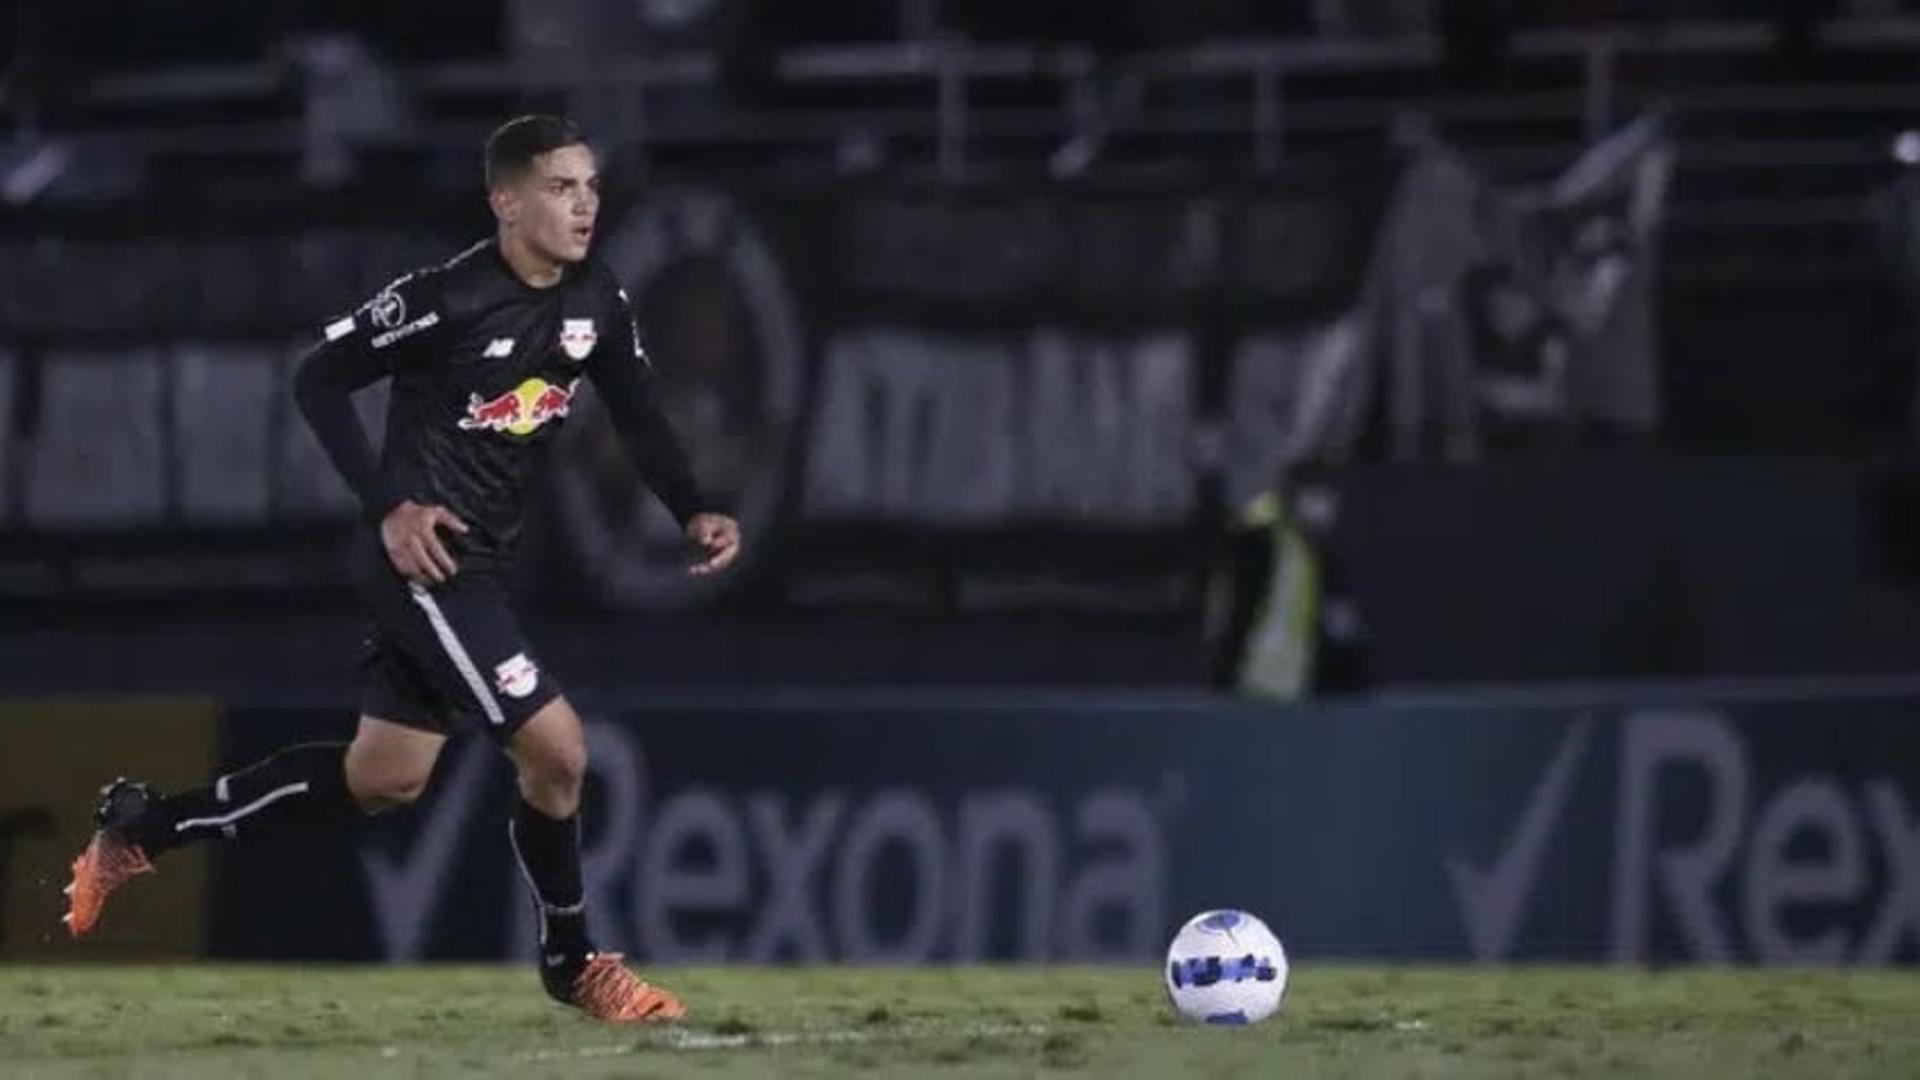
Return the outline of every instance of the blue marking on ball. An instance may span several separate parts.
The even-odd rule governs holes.
[[[1205,1022],[1212,1025],[1229,1026],[1244,1026],[1250,1023],[1245,1011],[1237,1011],[1214,1013],[1205,1017]]]
[[[1243,921],[1243,915],[1236,911],[1220,911],[1208,915],[1200,924],[1203,928],[1219,931],[1230,931]]]
[[[1237,983],[1250,980],[1265,982],[1275,981],[1278,976],[1277,967],[1269,960],[1249,954],[1240,958],[1197,957],[1171,963],[1169,969],[1170,980],[1177,989],[1188,986],[1207,987],[1224,981]]]

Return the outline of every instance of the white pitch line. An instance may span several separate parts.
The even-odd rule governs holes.
[[[826,1045],[902,1041],[944,1036],[964,1038],[981,1037],[1035,1036],[1047,1034],[1050,1029],[1041,1025],[976,1025],[965,1027],[927,1027],[891,1030],[834,1030],[729,1034],[671,1029],[629,1043],[539,1051],[515,1056],[514,1060],[529,1062],[622,1056],[650,1050],[661,1049],[696,1052],[804,1045]]]

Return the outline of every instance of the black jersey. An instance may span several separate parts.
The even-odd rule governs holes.
[[[325,325],[322,340],[302,362],[295,383],[296,398],[325,450],[360,499],[368,520],[376,522],[403,499],[444,505],[472,530],[444,537],[464,568],[498,568],[511,560],[543,461],[585,378],[589,380],[634,453],[643,479],[682,522],[705,506],[684,452],[659,407],[651,370],[627,296],[604,265],[592,260],[565,268],[560,281],[547,289],[529,286],[512,271],[493,240],[475,246],[441,266],[405,274],[353,312]],[[384,446],[377,461],[351,404],[351,392],[383,377],[393,380]]]

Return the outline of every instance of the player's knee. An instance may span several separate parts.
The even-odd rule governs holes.
[[[376,813],[412,804],[420,799],[425,792],[431,770],[389,769],[353,769],[350,762],[348,773],[349,787],[356,801],[366,813]]]
[[[382,793],[386,800],[395,805],[409,805],[419,800],[425,792],[428,781],[428,773],[408,773],[388,778]]]
[[[556,771],[556,782],[574,793],[576,797],[584,784],[587,772],[587,754],[584,744],[574,743],[560,756]]]
[[[522,764],[520,779],[521,789],[528,801],[543,812],[554,817],[567,817],[577,811],[587,768],[585,747],[576,742],[554,747]]]
[[[346,750],[344,768],[348,789],[354,800],[365,813],[373,813],[413,803],[422,797],[432,774],[444,738],[434,734],[410,730],[376,718],[364,717],[360,731]]]
[[[585,780],[587,768],[587,759],[585,747],[576,741],[559,748],[543,763],[541,780],[548,786],[571,795],[576,798]]]

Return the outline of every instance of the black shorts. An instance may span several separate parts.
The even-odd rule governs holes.
[[[510,607],[506,580],[496,572],[463,570],[442,585],[410,583],[395,571],[376,537],[362,529],[353,544],[354,582],[372,621],[362,666],[361,711],[364,715],[446,735],[478,730],[503,742],[562,692],[550,674],[539,667]]]

